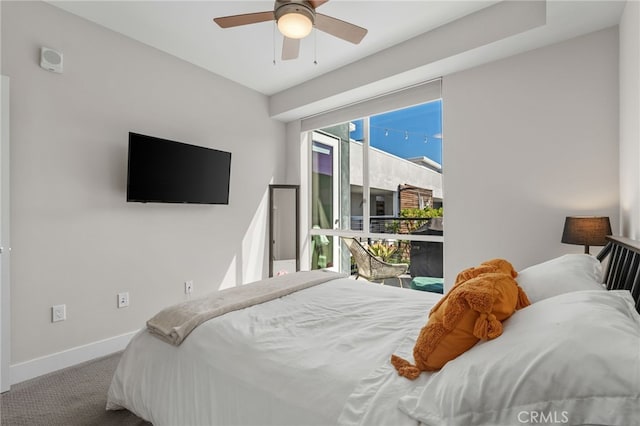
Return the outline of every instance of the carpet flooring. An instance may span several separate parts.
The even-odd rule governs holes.
[[[11,390],[0,395],[0,426],[38,426],[42,425],[69,426],[148,426],[152,424],[143,420],[126,410],[116,411],[105,411],[106,395],[114,372],[121,355],[120,352],[14,385]]]

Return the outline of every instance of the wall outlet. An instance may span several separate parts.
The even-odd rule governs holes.
[[[56,305],[52,306],[52,322],[55,322],[62,321],[66,320],[66,306],[67,305],[64,304],[60,305]]]
[[[184,288],[185,294],[190,294],[193,292],[193,288],[194,284],[192,280],[191,280],[184,282]]]
[[[129,305],[129,294],[128,292],[124,292],[122,293],[118,293],[117,298],[118,296],[118,308],[122,308],[130,306]]]

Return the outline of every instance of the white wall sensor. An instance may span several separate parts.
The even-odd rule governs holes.
[[[63,67],[63,57],[62,53],[52,49],[45,47],[41,47],[41,51],[40,66],[46,70],[58,73],[62,73]]]

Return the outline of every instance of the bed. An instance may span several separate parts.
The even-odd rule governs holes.
[[[190,324],[175,341],[158,338],[157,331],[147,327],[134,337],[123,354],[108,393],[107,410],[127,409],[156,425],[470,425],[573,424],[640,425],[640,244],[624,238],[612,237],[598,259],[587,255],[567,255],[521,270],[517,279],[532,303],[503,322],[504,333],[494,340],[482,341],[435,372],[422,374],[414,381],[399,376],[389,360],[392,353],[410,359],[417,336],[441,295],[356,281],[340,274],[328,274],[319,281],[264,302],[260,297],[246,305],[240,304],[209,319],[203,317],[197,327]],[[247,288],[247,294],[257,288],[277,287],[281,281],[268,280]]]

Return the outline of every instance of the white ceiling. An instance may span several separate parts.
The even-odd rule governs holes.
[[[214,17],[273,10],[273,1],[248,1],[244,0],[226,1],[168,1],[156,0],[134,1],[51,1],[49,3],[225,77],[267,95],[275,94],[390,47],[452,21],[498,2],[478,0],[414,0],[410,1],[386,0],[333,0],[319,7],[318,11],[366,28],[370,31],[359,45],[354,45],[321,32],[302,40],[299,59],[284,62],[279,59],[283,37],[274,30],[274,23],[268,22],[226,29],[221,29],[212,21]],[[582,25],[581,33],[616,24],[622,9],[620,2],[568,1],[551,0],[555,3],[566,3],[572,7],[556,8],[567,11],[563,25]],[[612,7],[599,8],[597,15],[582,19],[577,6],[582,3],[611,3]],[[276,61],[273,65],[274,50]]]
[[[365,27],[370,31],[359,45],[354,45],[322,32],[316,32],[316,47],[313,34],[302,41],[299,59],[290,61],[280,61],[282,36],[277,33],[274,38],[274,22],[267,22],[222,30],[212,21],[213,17],[273,10],[274,1],[219,1],[49,1],[54,5],[223,76],[234,81],[268,95],[275,93],[367,56],[496,2],[492,1],[364,1],[332,0],[318,8],[319,12]],[[318,64],[314,65],[314,51],[316,51]],[[276,65],[273,64],[275,44]]]

